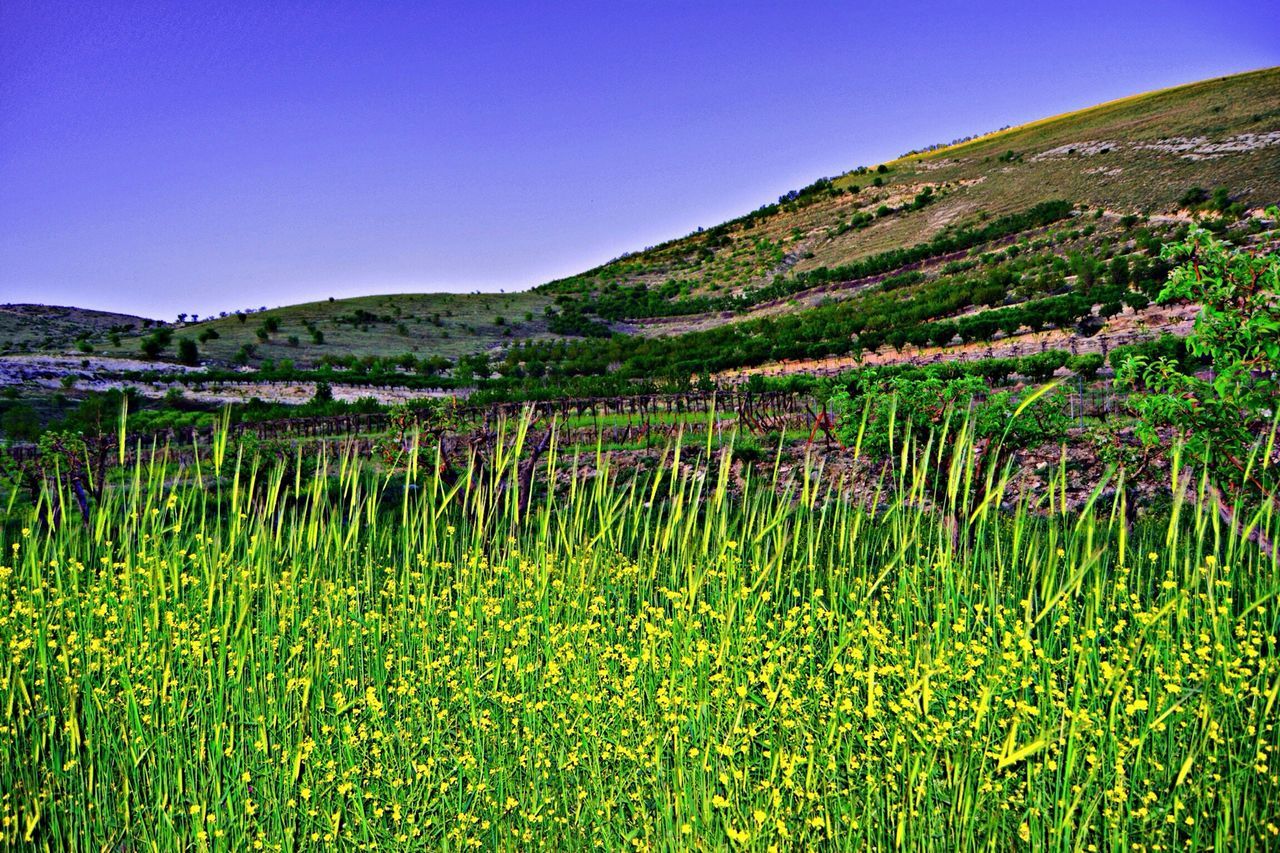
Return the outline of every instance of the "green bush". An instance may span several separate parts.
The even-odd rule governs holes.
[[[198,349],[195,341],[189,338],[183,337],[178,340],[177,349],[177,357],[179,362],[185,365],[194,366],[198,364]]]

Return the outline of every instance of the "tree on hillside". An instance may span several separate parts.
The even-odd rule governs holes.
[[[140,349],[146,357],[154,359],[158,357],[170,343],[172,339],[172,331],[167,328],[160,328],[140,342]]]
[[[184,365],[193,366],[198,365],[198,349],[195,341],[189,338],[183,337],[178,340],[177,349],[177,353],[178,361]]]

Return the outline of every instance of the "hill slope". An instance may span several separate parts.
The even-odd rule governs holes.
[[[734,221],[622,258],[574,277],[543,285],[545,293],[597,296],[619,286],[643,284],[672,300],[687,295],[739,293],[789,273],[840,265],[888,249],[922,243],[949,227],[1022,210],[1051,199],[1065,199],[1079,206],[1158,216],[1179,214],[1183,197],[1191,187],[1226,187],[1234,200],[1253,208],[1280,200],[1280,67],[1140,95],[1018,127],[927,153],[903,157],[875,169],[863,168],[820,181]]]
[[[70,347],[80,340],[99,340],[113,331],[126,333],[154,322],[139,316],[71,307],[28,304],[2,304],[0,308],[0,352],[58,349]]]
[[[823,304],[848,299],[848,313],[908,312],[936,322],[947,314],[918,310],[920,301],[957,287],[973,289],[979,272],[992,278],[977,302],[948,303],[952,315],[1088,288],[1096,271],[1082,268],[1081,256],[1112,263],[1117,255],[1148,277],[1140,288],[1151,295],[1154,251],[1187,220],[1194,187],[1223,193],[1213,214],[1240,221],[1242,212],[1280,200],[1280,67],[1138,95],[817,181],[738,219],[623,257],[576,276],[513,295],[398,294],[303,304],[176,327],[177,337],[199,338],[199,358],[219,363],[291,360],[303,367],[327,357],[414,355],[419,360],[453,359],[483,351],[508,354],[508,369],[529,360],[573,359],[572,348],[520,353],[513,343],[565,341],[614,332],[654,336],[710,331],[727,324],[802,316],[836,337],[812,348],[836,356],[849,350],[850,324],[823,321]],[[0,348],[65,349],[87,336],[100,354],[136,356],[145,333],[109,333],[140,318],[71,321],[56,309],[22,306],[24,313],[8,332],[0,310]],[[743,333],[766,337],[779,329],[765,324]],[[886,305],[884,278],[892,279],[896,302]],[[1051,216],[1036,215],[1052,200],[1064,201]]]
[[[359,356],[393,357],[408,353],[418,358],[455,359],[518,339],[542,339],[548,335],[546,309],[553,301],[546,294],[525,292],[508,294],[396,294],[328,300],[236,314],[173,327],[176,337],[196,340],[201,359],[227,363],[247,354],[250,362],[293,360],[297,365],[313,365],[325,358]],[[137,356],[141,339],[135,336],[100,350],[106,354]]]

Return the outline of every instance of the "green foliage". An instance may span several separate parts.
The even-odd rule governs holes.
[[[1066,363],[1067,368],[1088,382],[1094,380],[1104,363],[1103,356],[1099,353],[1089,353],[1070,357]]]
[[[1179,200],[1179,205],[1184,208],[1193,209],[1197,208],[1208,200],[1209,194],[1203,187],[1193,186],[1187,190]]]
[[[1206,212],[1217,213],[1226,220],[1237,219],[1245,213],[1246,207],[1242,202],[1234,201],[1228,188],[1221,186],[1215,188],[1211,194],[1201,187],[1196,186],[1189,189],[1179,200],[1179,205],[1195,212]]]
[[[1254,487],[1264,493],[1274,489],[1275,469],[1253,463],[1267,432],[1268,422],[1276,418],[1276,402],[1280,397],[1280,302],[1280,256],[1230,246],[1199,226],[1192,228],[1185,240],[1165,247],[1163,257],[1178,263],[1160,296],[1160,301],[1190,300],[1202,306],[1185,346],[1189,355],[1204,360],[1212,371],[1208,378],[1188,372],[1180,361],[1168,356],[1128,355],[1121,366],[1116,381],[1139,392],[1131,397],[1140,435],[1149,443],[1157,442],[1159,427],[1172,427],[1195,457],[1205,459],[1216,482],[1234,492]],[[1280,218],[1280,211],[1273,207],[1268,214]]]
[[[332,402],[334,398],[331,386],[328,382],[318,382],[315,387],[312,402],[316,404],[326,404]]]
[[[1031,380],[1038,382],[1045,382],[1051,379],[1057,370],[1066,365],[1068,358],[1065,352],[1054,350],[1025,357],[1021,360],[1020,371]]]
[[[1193,372],[1200,366],[1200,361],[1187,350],[1186,340],[1165,332],[1155,339],[1134,344],[1122,345],[1111,350],[1108,361],[1112,369],[1118,374],[1131,357],[1140,357],[1144,362],[1165,361],[1172,365],[1180,372],[1186,373]]]
[[[610,328],[604,323],[590,318],[576,305],[569,305],[558,313],[549,316],[548,327],[551,332],[561,335],[600,338],[611,336]]]
[[[1009,448],[1030,447],[1064,438],[1070,425],[1064,396],[1060,391],[1041,394],[1025,406],[1009,391],[989,393],[986,382],[976,373],[945,377],[932,372],[914,375],[887,375],[872,369],[859,374],[851,385],[835,390],[828,403],[837,416],[837,431],[846,445],[856,445],[861,434],[861,448],[874,456],[890,453],[895,445],[907,437],[919,442],[957,432],[962,421],[968,422],[976,438],[997,441]]]
[[[158,358],[169,345],[173,336],[172,330],[167,327],[158,329],[150,335],[146,336],[140,343],[140,349],[145,356],[152,359]]]
[[[644,283],[628,286],[614,285],[600,289],[588,303],[565,299],[566,311],[592,312],[603,318],[615,320],[640,317],[675,316],[717,311],[740,311],[769,300],[782,299],[808,289],[828,284],[890,274],[933,257],[963,250],[1030,229],[1045,226],[1071,215],[1071,204],[1060,200],[1038,204],[1020,213],[1006,215],[983,225],[944,232],[921,244],[883,252],[835,267],[822,267],[789,276],[780,276],[768,284],[735,295],[679,297],[679,288],[673,280],[655,289]],[[870,214],[860,213],[854,216],[851,227],[859,227],[871,221]],[[932,191],[921,192],[921,207],[934,197]],[[893,210],[883,206],[876,216],[888,215]],[[574,324],[582,322],[573,317]]]
[[[936,200],[933,187],[927,185],[921,192],[916,195],[908,206],[909,210],[915,211],[923,208]]]
[[[33,441],[38,437],[40,430],[39,416],[33,406],[25,403],[18,403],[6,407],[0,415],[0,436],[11,441]]]
[[[182,364],[190,366],[196,366],[199,362],[198,349],[195,341],[187,337],[183,337],[178,340],[177,349],[177,359]]]
[[[732,452],[733,460],[745,463],[752,463],[760,461],[767,457],[768,452],[757,437],[749,433],[740,433],[735,437]]]

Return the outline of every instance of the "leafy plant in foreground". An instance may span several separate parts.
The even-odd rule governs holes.
[[[1148,445],[1158,442],[1160,427],[1172,428],[1178,440],[1184,443],[1192,458],[1203,460],[1212,488],[1225,490],[1235,504],[1274,501],[1278,472],[1271,459],[1276,430],[1276,406],[1280,390],[1280,256],[1231,246],[1199,226],[1193,226],[1184,241],[1166,246],[1161,256],[1182,263],[1172,272],[1159,301],[1191,300],[1203,307],[1185,344],[1190,354],[1208,361],[1208,376],[1184,371],[1172,357],[1130,356],[1121,367],[1116,381],[1139,391],[1129,401],[1138,418],[1137,433]],[[1280,218],[1280,210],[1272,206],[1267,214]]]

